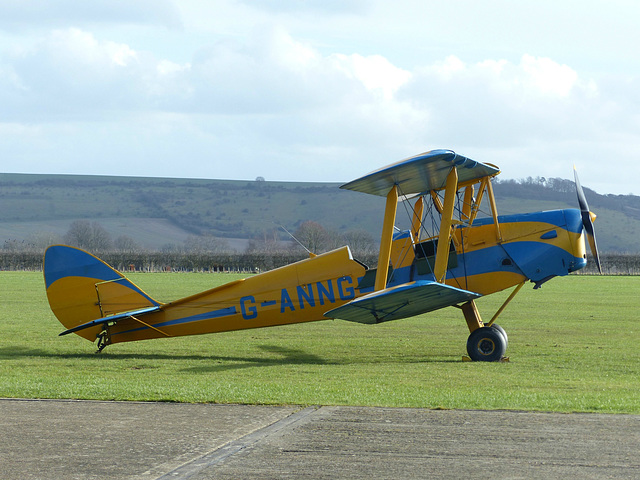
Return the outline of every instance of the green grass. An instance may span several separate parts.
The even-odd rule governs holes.
[[[477,409],[505,409],[574,412],[640,413],[640,355],[637,313],[640,277],[572,277],[553,280],[536,292],[526,285],[498,322],[508,331],[510,363],[462,363],[468,332],[460,311],[450,308],[417,317],[374,326],[328,321],[256,330],[113,345],[97,356],[94,345],[74,335],[57,337],[62,328],[48,308],[40,273],[0,272],[0,397],[60,398],[273,404],[373,405],[378,406]],[[134,274],[131,278],[155,298],[168,301],[239,277],[226,274],[171,274]],[[479,306],[487,320],[505,298],[507,292],[480,299]]]

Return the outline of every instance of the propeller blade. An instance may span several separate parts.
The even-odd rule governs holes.
[[[574,176],[578,200],[582,218],[583,225],[591,251],[597,266],[599,273],[602,273],[601,263],[600,262],[598,253],[597,244],[593,222],[592,214],[590,211],[584,192],[579,180],[576,168],[574,164]]]

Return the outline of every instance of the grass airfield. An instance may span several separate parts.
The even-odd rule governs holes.
[[[63,329],[49,309],[40,272],[0,272],[0,397],[23,398],[58,398],[256,404],[341,405],[459,409],[500,409],[563,412],[640,413],[639,381],[640,377],[640,329],[637,323],[640,277],[574,276],[552,280],[535,292],[528,283],[498,320],[509,334],[508,363],[462,363],[468,331],[460,311],[453,308],[374,326],[331,320],[291,326],[111,345],[97,356],[95,345],[77,336],[57,337]],[[227,274],[169,273],[149,274],[137,273],[129,277],[157,300],[170,301],[241,277]],[[510,292],[504,292],[478,300],[479,309],[488,320]]]

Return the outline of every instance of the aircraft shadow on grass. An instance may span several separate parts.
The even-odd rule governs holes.
[[[142,354],[109,352],[98,355],[94,353],[54,353],[46,350],[15,346],[0,347],[0,360],[7,360],[21,358],[83,359],[105,361],[137,360],[168,361],[194,360],[207,363],[182,369],[180,371],[197,373],[218,372],[258,367],[266,367],[286,365],[336,365],[361,364],[363,361],[356,361],[344,356],[337,358],[329,359],[308,353],[300,349],[294,349],[273,345],[259,345],[260,350],[279,355],[270,357],[258,356],[235,356],[179,354],[164,354],[160,353]],[[459,356],[444,358],[440,356],[425,356],[411,357],[385,358],[383,363],[448,363],[461,361]],[[148,367],[140,367],[137,363],[130,368],[146,369]]]
[[[287,348],[273,345],[262,345],[258,347],[264,351],[279,355],[276,357],[244,357],[222,356],[214,356],[204,357],[213,361],[207,363],[182,369],[182,371],[196,373],[219,372],[230,370],[237,370],[258,367],[265,367],[287,365],[323,365],[334,364],[337,362],[332,362],[315,355],[304,352],[303,350]]]
[[[265,351],[280,354],[280,357],[273,358],[265,357],[251,357],[208,355],[196,355],[190,354],[184,355],[172,353],[168,354],[157,353],[143,354],[109,352],[105,354],[97,355],[93,353],[56,353],[39,349],[18,346],[0,347],[0,360],[7,360],[28,357],[38,357],[62,359],[89,359],[103,361],[118,360],[157,360],[161,361],[196,360],[217,362],[219,366],[229,368],[229,366],[219,365],[222,362],[238,362],[247,366],[257,366],[287,364],[327,364],[336,362],[328,362],[322,358],[297,349],[291,349],[273,345],[263,345],[258,347]]]

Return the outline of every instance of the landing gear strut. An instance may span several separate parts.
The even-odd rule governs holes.
[[[470,332],[467,343],[467,347],[468,357],[463,357],[463,360],[484,361],[508,361],[508,357],[504,357],[508,343],[508,337],[504,329],[494,322],[524,285],[525,280],[515,287],[513,291],[494,315],[490,321],[485,324],[482,320],[474,301],[470,300],[464,304],[459,306],[463,313]]]
[[[101,353],[104,348],[111,343],[111,338],[109,329],[106,323],[103,329],[97,336],[97,341],[98,339],[97,345],[98,349],[95,353]]]

